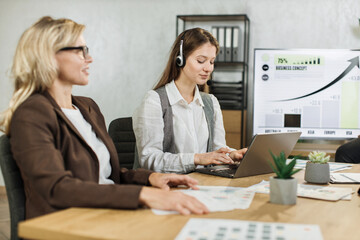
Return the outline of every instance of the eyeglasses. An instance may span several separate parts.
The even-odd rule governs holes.
[[[87,60],[89,57],[89,48],[86,46],[80,46],[78,47],[65,47],[60,49],[59,51],[77,50],[82,50],[84,59]]]

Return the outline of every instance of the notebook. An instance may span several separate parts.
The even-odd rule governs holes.
[[[269,149],[275,155],[279,155],[281,151],[284,151],[286,157],[288,157],[298,140],[302,132],[288,132],[286,133],[270,133],[258,134],[254,136],[242,160],[238,164],[226,165],[215,165],[206,166],[203,168],[197,168],[195,171],[197,172],[219,176],[233,178],[237,178],[250,176],[263,174],[272,173],[273,171],[269,164],[269,161],[273,162]]]

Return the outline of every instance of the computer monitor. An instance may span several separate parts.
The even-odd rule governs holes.
[[[254,92],[253,96],[254,102],[253,107],[253,135],[260,133],[302,131],[301,139],[335,139],[339,140],[357,138],[360,133],[360,77],[359,62],[360,50],[338,49],[254,49]]]

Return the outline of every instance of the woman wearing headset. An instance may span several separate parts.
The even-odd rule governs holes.
[[[204,85],[210,77],[214,67],[214,61],[219,49],[216,39],[206,30],[199,28],[193,28],[185,31],[178,36],[173,45],[167,65],[160,80],[154,89],[147,93],[142,103],[133,115],[133,126],[136,138],[137,148],[137,157],[134,164],[134,168],[140,167],[160,172],[166,172],[185,173],[193,171],[199,165],[222,164],[230,164],[242,159],[246,149],[238,150],[227,148],[225,138],[225,134],[220,106],[217,99],[213,95],[200,92],[198,86]]]

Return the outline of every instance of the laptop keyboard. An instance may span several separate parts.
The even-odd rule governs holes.
[[[206,173],[208,174],[225,177],[232,178],[234,177],[235,173],[237,168],[231,167],[230,166],[226,168],[210,168],[204,167],[206,168],[200,168],[196,170],[199,172]]]
[[[219,169],[209,170],[216,173],[216,175],[220,176],[229,177],[233,177],[236,171],[236,169],[234,168],[227,168],[223,169]]]

